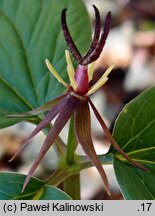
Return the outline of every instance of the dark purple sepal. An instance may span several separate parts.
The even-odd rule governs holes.
[[[81,145],[86,154],[90,159],[94,165],[95,165],[99,172],[103,181],[105,188],[108,194],[110,195],[110,190],[108,180],[106,174],[98,157],[96,153],[94,148],[92,139],[91,134],[91,126],[90,113],[89,106],[87,101],[86,101],[82,103],[80,108],[75,112],[75,128],[76,136],[78,141]]]
[[[9,161],[10,162],[18,155],[25,146],[29,143],[32,138],[36,135],[52,121],[58,114],[61,110],[66,101],[66,98],[63,98],[60,102],[51,108],[51,109],[45,117],[36,127],[33,131],[25,141],[23,144],[16,153]]]
[[[53,144],[55,140],[67,122],[77,108],[78,107],[79,99],[69,94],[68,94],[64,103],[62,104],[61,105],[61,110],[58,116],[55,121],[53,126],[47,136],[40,151],[33,164],[24,182],[23,188],[22,191],[23,192],[28,183],[30,179],[33,174],[46,153]]]
[[[114,139],[111,134],[109,130],[106,125],[101,116],[94,105],[90,99],[88,99],[89,101],[90,106],[91,104],[91,108],[92,108],[94,113],[102,128],[105,133],[105,134],[107,138],[110,142],[113,147],[128,161],[135,166],[144,171],[148,171],[150,170],[139,163],[135,161],[126,154],[120,147]]]
[[[37,108],[27,112],[23,113],[15,114],[7,115],[7,117],[14,118],[23,117],[27,117],[40,114],[40,113],[49,111],[53,106],[57,104],[60,100],[66,96],[66,93],[62,95],[50,101],[49,101],[43,105]]]

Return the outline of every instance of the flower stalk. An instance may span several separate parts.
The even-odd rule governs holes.
[[[66,164],[69,166],[75,163],[75,155],[74,153],[76,149],[78,144],[77,142],[75,133],[74,128],[74,116],[72,116],[70,120],[70,124],[68,138],[67,144],[66,159]]]
[[[74,165],[75,161],[75,153],[74,153],[76,149],[78,143],[77,142],[75,133],[74,128],[74,116],[72,116],[70,120],[70,124],[68,138],[67,145],[66,160],[66,164],[67,166],[71,166]],[[63,181],[64,191],[69,195],[75,200],[79,200],[80,198],[80,174],[78,173],[73,175],[72,175],[67,178]]]

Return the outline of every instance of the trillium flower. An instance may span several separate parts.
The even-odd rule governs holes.
[[[44,156],[49,149],[53,144],[55,140],[65,125],[72,116],[74,116],[74,127],[77,140],[81,145],[84,151],[89,158],[96,167],[100,174],[104,184],[106,190],[109,195],[110,193],[109,184],[104,170],[100,161],[95,151],[92,139],[91,132],[91,127],[90,108],[92,109],[99,123],[103,129],[107,137],[110,142],[118,152],[122,155],[131,163],[135,166],[141,169],[146,171],[147,169],[140,164],[132,160],[119,146],[113,138],[101,116],[92,102],[90,98],[90,95],[97,91],[108,80],[108,76],[114,67],[114,65],[110,66],[104,73],[101,77],[94,85],[90,87],[90,81],[92,80],[95,64],[95,62],[99,57],[104,46],[109,30],[111,17],[111,13],[109,12],[106,17],[102,34],[101,31],[101,26],[100,15],[98,9],[93,5],[95,13],[96,19],[94,34],[90,47],[88,51],[84,57],[82,57],[73,40],[70,34],[66,21],[66,9],[63,10],[61,16],[61,21],[63,33],[69,49],[72,55],[78,64],[77,68],[74,69],[71,59],[70,54],[68,50],[65,51],[66,60],[67,64],[67,70],[70,82],[70,84],[66,83],[59,74],[50,63],[47,58],[45,62],[49,70],[61,84],[65,86],[68,92],[64,94],[36,109],[27,113],[17,115],[15,116],[34,115],[47,111],[48,112],[44,119],[43,119],[29,136],[16,154],[11,160],[28,144],[31,139],[49,124],[55,117],[56,119],[45,140],[40,151],[33,164],[25,180],[22,191],[24,190],[30,179],[33,174]]]

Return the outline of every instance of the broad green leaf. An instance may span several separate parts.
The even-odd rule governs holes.
[[[65,0],[61,1],[55,0],[8,0],[10,1],[2,0],[0,2],[0,82],[0,128],[2,128],[13,124],[21,120],[19,118],[9,119],[5,117],[5,115],[25,112],[33,109],[41,105],[57,96],[64,91],[62,85],[58,83],[45,66],[45,58],[48,58],[62,77],[67,81],[66,65],[64,52],[67,47],[61,29],[60,20],[62,8],[68,8],[67,15],[67,20],[69,28],[76,44],[82,54],[86,51],[90,42],[91,36],[91,29],[88,14],[81,0]]]
[[[45,185],[45,183],[35,178],[31,178],[31,179],[28,185],[23,193],[21,193],[22,186],[25,179],[25,175],[13,173],[5,172],[1,172],[0,175],[0,200],[33,200],[31,199],[40,200],[66,200],[70,199],[70,197],[62,191],[59,189],[55,187],[49,185]]]
[[[45,185],[44,188],[42,195],[39,197],[39,200],[50,200],[48,199],[53,200],[70,200],[71,198],[64,192],[59,189],[59,188],[47,185]]]
[[[116,122],[113,135],[117,142],[126,153],[133,159],[144,165],[145,167],[150,168],[150,172],[145,172],[131,166],[126,163],[125,159],[121,156],[113,149],[109,152],[113,152],[117,158],[119,158],[122,162],[114,159],[114,164],[116,175],[121,187],[124,194],[125,198],[130,199],[142,199],[151,198],[155,197],[155,188],[153,182],[155,182],[155,169],[153,168],[155,165],[155,87],[152,87],[143,93],[128,104],[124,108],[120,114]],[[150,189],[147,191],[148,187]]]
[[[117,179],[121,189],[123,195],[125,199],[130,200],[154,200],[155,198],[155,185],[154,187],[155,181],[155,169],[154,165],[150,164],[146,166],[149,167],[151,171],[149,172],[145,172],[139,169],[138,169],[126,164],[123,162],[115,158],[114,161],[114,167]]]

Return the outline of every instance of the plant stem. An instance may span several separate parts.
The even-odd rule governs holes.
[[[47,184],[53,185],[56,186],[58,185],[66,179],[74,175],[75,177],[76,175],[76,174],[83,170],[91,167],[94,166],[91,161],[87,157],[83,156],[78,156],[77,154],[77,161],[80,161],[77,163],[72,164],[74,165],[68,166],[67,166],[60,168],[57,170],[50,176],[45,180]],[[105,165],[111,165],[113,161],[113,155],[111,152],[110,154],[104,155],[99,155],[100,162]]]
[[[72,199],[76,200],[80,200],[80,175],[78,172],[78,174],[70,176],[63,182],[64,190]]]
[[[66,165],[68,166],[72,166],[74,163],[74,159],[75,155],[74,153],[77,146],[77,142],[74,130],[74,118],[73,115],[70,121],[70,124],[68,138],[67,144],[66,161]],[[79,199],[80,199],[80,173],[73,175],[67,178],[63,183],[64,187],[64,191],[74,199],[78,200]]]
[[[73,164],[74,164],[74,157],[75,157],[74,153],[77,146],[76,135],[75,137],[74,126],[74,118],[72,115],[70,122],[69,132],[68,137],[67,145],[66,160],[66,164],[69,166]]]

